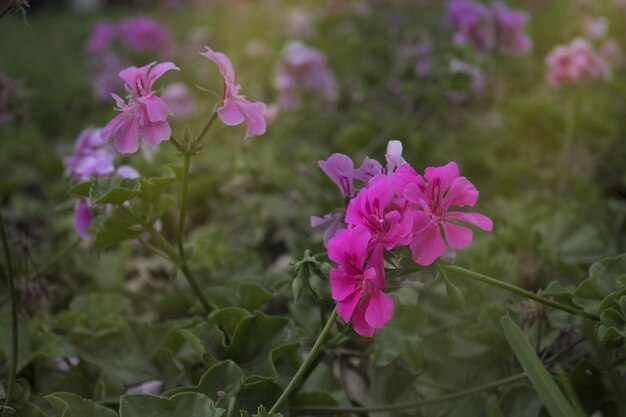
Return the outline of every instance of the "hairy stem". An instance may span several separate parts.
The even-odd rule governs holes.
[[[270,410],[269,413],[273,413],[284,403],[294,390],[299,383],[301,379],[311,365],[315,362],[316,358],[324,343],[337,317],[337,308],[335,307],[324,327],[306,358],[297,371],[288,385],[279,398]]]
[[[471,388],[439,397],[416,402],[407,402],[383,406],[363,407],[346,407],[312,406],[296,407],[297,410],[304,410],[312,412],[341,413],[361,413],[393,411],[401,410],[414,409],[426,406],[453,401],[462,398],[484,391],[520,381],[526,378],[526,375],[523,373]]]
[[[11,358],[10,371],[4,407],[2,414],[3,416],[9,412],[16,380],[18,359],[18,333],[17,294],[15,288],[14,278],[10,250],[7,235],[1,210],[0,211],[0,236],[3,246],[6,265],[6,272],[11,300]]]
[[[508,291],[533,300],[548,306],[565,311],[572,314],[582,316],[594,320],[599,321],[599,317],[596,315],[585,311],[581,309],[557,302],[516,286],[479,273],[474,272],[464,268],[452,265],[442,265],[444,269],[463,275],[474,280],[488,284]]]

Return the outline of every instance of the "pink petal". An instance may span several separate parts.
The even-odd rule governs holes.
[[[446,248],[440,230],[438,226],[433,225],[420,233],[414,235],[413,240],[410,246],[413,258],[415,262],[423,266],[427,266],[431,264],[439,257],[444,254]]]
[[[153,122],[162,121],[166,120],[169,113],[168,106],[159,96],[153,95],[144,99],[144,103],[148,116],[149,120]]]
[[[247,123],[246,132],[246,138],[252,136],[265,134],[266,129],[266,122],[265,115],[267,108],[263,102],[258,101],[253,103],[243,99],[238,99],[238,106],[241,113],[244,117]]]
[[[180,70],[174,63],[170,62],[163,62],[165,63],[160,63],[153,67],[149,72],[148,80],[149,84],[148,85],[151,90],[153,83],[165,73],[171,70],[176,70],[176,71]]]
[[[110,121],[100,132],[100,136],[103,140],[108,141],[112,137],[114,133],[123,122],[125,118],[130,117],[130,112],[121,112]]]
[[[218,110],[218,115],[224,124],[229,126],[233,126],[237,125],[241,123],[245,120],[244,116],[237,105],[236,99],[231,99],[229,98],[224,101],[224,106]]]
[[[124,154],[137,152],[139,148],[139,142],[137,121],[133,116],[129,116],[119,127],[114,134],[114,145],[118,152]]]
[[[232,63],[228,57],[224,54],[220,52],[216,52],[206,46],[206,51],[199,53],[210,60],[216,64],[219,68],[221,74],[224,79],[225,84],[231,84],[235,82],[235,72]]]
[[[479,213],[467,212],[448,212],[445,217],[445,219],[455,219],[478,227],[486,231],[491,231],[493,228],[493,221],[485,215]]]
[[[143,125],[139,127],[139,133],[144,141],[148,144],[152,146],[156,146],[163,141],[169,140],[171,136],[171,129],[167,121],[149,122],[149,121]]]
[[[473,233],[471,229],[451,223],[447,222],[442,222],[444,229],[447,242],[455,249],[462,249],[468,246],[471,242],[473,237]]]
[[[366,298],[365,302],[356,308],[352,318],[352,321],[355,332],[360,335],[366,337],[372,337],[376,329],[372,327],[366,322],[365,316],[370,299]]]
[[[119,72],[119,77],[130,87],[134,89],[136,82],[137,78],[147,71],[146,67],[138,68],[134,66],[130,66]],[[153,63],[146,66],[153,65]]]
[[[93,219],[93,214],[89,206],[85,203],[81,202],[76,208],[74,216],[74,223],[75,229],[79,235],[83,238],[88,238],[92,235],[87,234],[87,229],[92,221]]]
[[[426,168],[425,173],[425,177],[430,185],[431,185],[438,180],[440,184],[441,189],[445,190],[452,184],[453,180],[459,176],[459,170],[458,165],[454,162],[450,162],[444,166],[438,167],[430,167]]]
[[[383,249],[383,245],[377,245],[372,252],[370,259],[368,262],[364,279],[369,281],[373,283],[377,288],[382,288],[386,286],[386,278],[384,270]]]
[[[431,215],[423,211],[414,211],[413,213],[412,230],[413,234],[417,234],[423,232],[424,230],[432,225]]]
[[[475,205],[479,195],[478,191],[470,181],[465,177],[459,177],[454,179],[443,201],[443,202],[446,207],[455,206],[463,207],[464,206],[471,206]]]
[[[339,317],[341,317],[344,322],[348,323],[353,315],[354,311],[361,299],[361,293],[358,291],[352,294],[342,301],[338,302],[337,306],[337,310]]]
[[[403,190],[403,197],[409,201],[413,203],[420,204],[420,200],[424,199],[424,193],[420,189],[417,184],[411,182],[406,185]]]
[[[374,290],[369,295],[370,300],[365,313],[365,319],[368,325],[375,328],[381,328],[392,318],[394,311],[394,306],[393,299],[387,294],[379,290]]]
[[[356,282],[355,277],[350,276],[338,268],[333,268],[330,272],[330,276],[331,292],[333,300],[338,302],[343,301],[354,293],[358,291],[356,287]]]

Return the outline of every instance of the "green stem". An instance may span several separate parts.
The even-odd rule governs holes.
[[[204,126],[199,135],[196,138],[194,143],[199,144],[200,142],[204,137],[212,125],[215,121],[218,115],[216,111],[214,110],[211,116]]]
[[[191,159],[191,153],[185,153],[183,167],[181,183],[182,190],[181,197],[181,202],[178,221],[177,246],[178,246],[179,258],[184,262],[186,258],[184,247],[184,234],[186,218],[188,193],[188,181]]]
[[[311,412],[344,413],[350,413],[363,414],[371,412],[379,412],[403,410],[410,409],[414,409],[435,404],[444,403],[462,398],[484,391],[520,381],[526,378],[524,373],[495,381],[476,387],[454,393],[431,399],[415,402],[407,402],[383,406],[363,407],[349,407],[311,406],[295,407],[296,410],[305,410]]]
[[[337,312],[337,308],[335,307],[328,320],[306,358],[297,371],[288,385],[279,398],[270,410],[269,414],[276,412],[279,407],[285,402],[299,383],[304,374],[305,374],[310,366],[314,362],[326,339],[338,315]]]
[[[597,315],[587,312],[581,309],[557,302],[511,284],[492,278],[488,276],[471,271],[464,268],[452,265],[443,265],[444,268],[452,272],[458,273],[470,278],[508,291],[533,300],[542,304],[565,311],[569,313],[585,317],[594,320],[599,321],[600,319]]]
[[[51,259],[36,271],[36,273],[28,279],[33,280],[39,278],[55,266],[59,262],[69,255],[80,243],[83,239],[79,238],[72,242],[60,251]]]
[[[11,301],[11,361],[9,378],[4,407],[3,417],[10,409],[17,373],[18,355],[18,332],[17,295],[15,287],[11,257],[7,235],[1,210],[0,211],[0,236],[3,246],[6,265],[8,282]]]

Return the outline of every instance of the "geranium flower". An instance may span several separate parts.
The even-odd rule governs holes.
[[[442,229],[445,234],[445,240],[452,248],[459,249],[467,247],[473,239],[473,233],[471,229],[456,224],[451,221],[458,221],[470,224],[486,231],[492,231],[493,223],[487,216],[477,213],[449,211],[452,206],[474,206],[480,194],[467,178],[459,176],[459,170],[456,163],[451,162],[441,167],[430,167],[425,170],[424,179],[419,175],[407,164],[398,168],[396,181],[401,183],[404,197],[417,209],[413,214],[413,236],[410,246],[413,257],[418,264],[426,266],[431,264],[447,250],[442,233]]]
[[[126,82],[125,87],[128,93],[126,104],[117,94],[112,94],[117,104],[116,110],[121,112],[101,130],[101,137],[106,140],[113,138],[115,147],[120,153],[134,153],[139,149],[140,141],[145,142],[149,145],[154,147],[163,141],[170,139],[171,129],[167,120],[169,113],[167,105],[153,90],[153,83],[166,72],[180,69],[170,62],[158,63],[154,62],[139,68],[132,66],[120,72],[119,76]]]
[[[114,154],[112,149],[105,146],[104,142],[100,136],[100,129],[90,127],[82,131],[75,143],[73,154],[64,159],[65,172],[79,181],[83,181],[92,177],[99,178],[114,174]]]
[[[248,101],[245,96],[239,95],[240,87],[235,81],[235,72],[232,64],[230,60],[225,54],[211,50],[208,46],[206,51],[200,54],[215,63],[218,67],[222,76],[224,84],[222,96],[223,105],[218,111],[218,115],[224,124],[231,126],[238,125],[245,121],[246,123],[246,137],[264,134],[266,129],[265,113],[267,109],[266,105],[262,101],[252,102]]]
[[[577,38],[567,45],[560,45],[554,48],[547,57],[548,71],[547,78],[550,83],[555,86],[560,86],[566,83],[571,82],[575,83],[596,80],[600,80],[607,81],[611,76],[611,72],[609,66],[602,56],[594,51],[588,41],[582,38]]]
[[[381,290],[386,286],[386,278],[384,273],[382,253],[382,246],[376,247],[367,261],[371,236],[368,230],[363,227],[355,227],[340,231],[328,242],[328,257],[338,265],[330,271],[330,280],[332,297],[337,303],[338,314],[346,323],[351,320],[357,334],[367,337],[371,337],[377,329],[381,328],[393,317],[394,307],[392,298]]]
[[[381,245],[388,251],[395,247],[407,245],[411,242],[413,222],[413,216],[403,199],[397,200],[391,178],[383,174],[379,174],[371,179],[350,202],[347,209],[345,221],[349,225],[365,227],[370,232],[371,238],[370,247]]]
[[[524,30],[528,22],[529,18],[528,14],[520,10],[514,10],[501,3],[497,3],[494,7],[494,21],[498,46],[501,52],[513,55],[523,54],[529,52],[532,48],[532,43],[530,39],[526,34]]]
[[[322,170],[339,188],[343,196],[351,198],[354,194],[354,190],[353,181],[355,177],[355,172],[352,159],[346,155],[338,153],[335,153],[326,160],[322,160],[318,161],[318,165]]]

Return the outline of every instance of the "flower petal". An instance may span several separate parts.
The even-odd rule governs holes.
[[[139,149],[139,142],[137,120],[133,117],[129,115],[114,133],[114,145],[118,152],[123,154],[134,153]]]
[[[414,236],[410,246],[413,258],[415,262],[423,266],[427,266],[431,264],[439,257],[444,254],[446,248],[439,227],[440,226],[432,225]]]
[[[438,181],[440,186],[440,190],[445,190],[452,184],[453,180],[459,177],[459,170],[458,165],[454,162],[450,162],[444,166],[438,167],[430,167],[426,168],[425,173],[425,177],[431,187]]]
[[[163,141],[169,140],[171,136],[171,129],[167,121],[149,122],[149,121],[143,125],[139,127],[139,133],[144,141],[151,146],[156,146]]]
[[[93,214],[89,206],[86,203],[82,202],[75,208],[74,219],[74,223],[75,229],[79,235],[83,238],[89,238],[90,236],[87,232],[87,228],[88,228],[93,219]]]
[[[474,206],[478,200],[479,192],[471,182],[465,177],[459,177],[454,179],[443,201],[445,207],[456,206],[462,207],[465,206]]]
[[[253,103],[247,100],[239,98],[237,104],[241,113],[245,119],[247,124],[246,129],[246,138],[257,135],[256,136],[264,134],[266,130],[266,122],[265,115],[267,108],[265,103],[258,101]]]
[[[448,222],[442,222],[444,229],[447,242],[455,249],[462,249],[468,246],[472,241],[473,237],[473,233],[471,229]]]
[[[330,272],[330,276],[331,292],[333,300],[338,302],[343,301],[354,293],[359,292],[356,286],[356,282],[355,277],[348,275],[343,271],[339,268],[333,268]]]
[[[153,122],[162,121],[166,120],[169,114],[169,110],[167,105],[159,96],[153,95],[148,97],[143,100],[147,113],[149,120]]]
[[[365,313],[365,319],[368,325],[375,328],[381,328],[392,318],[394,311],[394,306],[393,299],[387,294],[379,290],[374,290],[369,295],[370,300]]]
[[[445,219],[453,219],[461,221],[478,227],[486,231],[491,231],[493,228],[493,221],[488,217],[484,215],[479,213],[467,212],[448,212],[445,217]]]
[[[104,141],[108,141],[112,137],[114,133],[127,117],[131,117],[129,112],[121,112],[110,121],[100,132],[100,136]]]
[[[245,118],[238,106],[235,99],[226,99],[223,106],[218,110],[218,115],[224,124],[230,126],[234,126],[244,122]]]
[[[371,301],[367,298],[361,305],[357,307],[353,314],[352,321],[355,332],[360,335],[366,337],[372,337],[375,331],[375,329],[366,322],[365,316],[369,302]]]
[[[344,322],[348,323],[353,315],[354,312],[361,299],[361,294],[358,290],[343,300],[337,303],[337,310],[339,317],[341,317]]]

